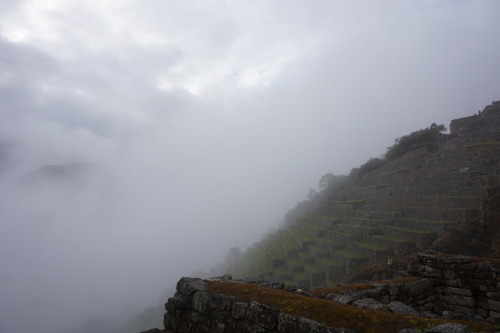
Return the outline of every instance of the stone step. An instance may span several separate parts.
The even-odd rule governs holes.
[[[416,246],[412,239],[402,238],[397,237],[388,235],[376,235],[372,236],[373,240],[384,244],[389,247],[395,256],[400,256],[407,255],[413,253],[417,250]]]
[[[357,226],[362,226],[379,227],[380,225],[387,224],[387,221],[382,219],[368,218],[360,217],[356,217],[352,216],[354,217],[346,217],[345,219],[345,223],[343,224],[349,224]]]
[[[330,216],[320,213],[314,213],[316,214],[312,214],[308,217],[308,221],[309,220],[316,224],[321,225],[329,229],[333,229],[332,228],[335,224],[340,223],[343,221],[342,217],[338,216]]]
[[[454,221],[446,220],[433,220],[427,219],[405,218],[400,218],[395,220],[394,226],[399,227],[412,229],[417,230],[424,230],[433,232],[438,235],[441,235],[457,225],[458,223]]]
[[[365,255],[365,254],[345,249],[341,249],[333,251],[332,255],[332,259],[343,263],[353,261],[351,262],[358,263],[368,261],[368,256]]]
[[[292,259],[287,261],[287,267],[290,272],[294,273],[303,272],[304,270],[304,265],[301,261],[300,259]]]
[[[330,238],[324,237],[316,239],[316,245],[328,250],[332,249],[339,248],[343,247],[343,244],[334,240]]]
[[[341,211],[346,212],[351,211],[357,209],[361,207],[365,204],[365,200],[345,200],[339,199],[341,200],[328,200],[324,202],[323,201],[322,207],[324,208],[328,208],[334,211]]]
[[[325,258],[329,258],[331,255],[329,250],[321,246],[315,245],[313,245],[308,247],[308,252],[316,259]]]
[[[367,199],[367,203],[363,208],[363,210],[381,211],[388,211],[392,210],[396,207],[407,206],[434,207],[448,207],[452,208],[469,207],[477,207],[481,202],[481,196],[467,196],[461,195],[457,196],[439,195],[431,195],[427,196],[421,195],[400,195],[400,196],[369,198]]]
[[[272,274],[273,278],[273,281],[278,281],[291,280],[293,277],[293,272],[291,271],[285,266],[286,267],[282,267],[275,269],[274,268]]]
[[[358,233],[354,232],[354,233],[338,231],[339,230],[330,230],[325,234],[325,238],[327,238],[331,239],[340,244],[344,244],[352,242],[361,240],[363,237]]]
[[[321,224],[318,224],[308,220],[301,220],[297,225],[302,231],[310,236],[310,237],[314,238],[323,237],[327,231],[331,229]]]
[[[380,229],[381,228],[372,226],[356,225],[344,223],[341,223],[336,225],[334,230],[346,233],[355,234],[357,234],[361,236],[361,237],[365,237],[369,235],[380,233]]]
[[[370,219],[389,221],[393,221],[395,217],[401,215],[401,212],[397,211],[392,211],[388,209],[393,209],[397,208],[393,206],[387,207],[388,211],[381,211],[381,207],[377,206],[367,207],[366,206],[359,210],[353,211],[352,216],[361,218]]]
[[[371,241],[367,241],[355,242],[351,244],[352,249],[359,253],[366,254],[382,253],[386,254],[390,253],[391,249],[386,245],[380,242],[375,241]]]
[[[419,219],[432,220],[446,220],[458,222],[463,222],[472,218],[476,217],[478,213],[477,209],[468,207],[460,207],[456,208],[444,207],[435,207],[413,206],[399,206],[400,214],[399,218],[407,218],[418,217]]]
[[[292,237],[303,250],[307,248],[307,246],[313,245],[315,243],[314,238],[309,235],[305,233],[297,226],[292,226],[287,230],[289,230]]]
[[[383,227],[383,234],[388,236],[392,236],[400,238],[412,239],[414,243],[418,250],[423,250],[427,248],[437,238],[437,234],[435,232],[427,230],[408,228],[404,227],[392,226],[387,226]]]
[[[299,286],[303,288],[311,288],[311,280],[310,276],[306,273],[304,272],[300,272],[302,273],[294,273],[292,278],[293,284]]]
[[[298,258],[303,265],[315,263],[315,257],[308,252],[304,251],[305,252],[301,252],[298,254]]]
[[[283,252],[284,252],[287,259],[297,258],[297,253],[301,251],[301,246],[297,243],[288,230],[284,230],[279,232],[280,240]]]
[[[311,284],[314,286],[318,286],[324,283],[325,283],[326,273],[322,268],[317,266],[318,265],[311,264],[313,265],[306,265],[304,271],[310,276]]]

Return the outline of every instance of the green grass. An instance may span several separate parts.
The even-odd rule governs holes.
[[[309,251],[312,252],[317,253],[319,255],[328,255],[329,253],[329,251],[323,247],[315,245],[309,247]]]
[[[355,244],[361,247],[372,250],[377,251],[389,252],[390,250],[387,246],[383,244],[366,241],[362,241],[364,242],[356,242]]]
[[[326,259],[320,259],[319,261],[327,267],[342,267],[343,265],[342,263],[334,259],[328,258],[324,258]]]
[[[331,203],[348,204],[363,204],[367,202],[364,200],[329,200],[326,202]],[[345,190],[362,189],[360,188],[349,188],[351,189],[347,189]]]
[[[408,228],[403,227],[391,226],[390,227],[390,228],[395,230],[412,233],[423,235],[429,235],[434,234],[434,232],[425,230]]]
[[[455,222],[454,221],[444,220],[422,219],[404,218],[397,218],[400,220],[408,221],[413,222],[431,224],[438,224],[442,225],[451,224],[455,224]]]
[[[356,225],[344,223],[339,223],[341,224],[337,224],[337,226],[342,227],[347,227],[364,230],[376,230],[380,229],[378,227],[368,226],[360,225]]]
[[[407,239],[401,238],[396,237],[388,235],[377,235],[372,237],[379,240],[388,241],[394,243],[411,243],[412,241]]]
[[[286,231],[280,233],[280,238],[284,248],[287,251],[298,251],[301,249],[300,247],[295,241],[289,233],[290,232]]]
[[[363,190],[376,189],[380,189],[388,187],[388,184],[377,184],[379,185],[375,185],[362,187],[348,188],[344,190]]]
[[[337,250],[334,252],[348,259],[361,259],[366,258],[366,256],[362,254],[354,252],[347,250]]]
[[[302,221],[301,223],[311,229],[317,231],[324,231],[329,230],[331,229],[325,226],[321,225],[320,225],[310,221]]]
[[[320,268],[315,265],[306,265],[305,268],[306,272],[313,274],[320,274],[325,272]]]
[[[314,238],[305,233],[297,227],[296,226],[292,226],[291,228],[290,226],[290,231],[302,242],[314,241]]]

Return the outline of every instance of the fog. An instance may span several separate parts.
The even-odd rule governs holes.
[[[0,0],[0,332],[78,332],[86,319],[94,315],[119,320],[158,302],[160,295],[182,276],[201,269],[206,271],[222,260],[232,246],[244,250],[270,229],[278,226],[289,209],[303,199],[324,173],[345,174],[370,158],[382,155],[395,138],[437,122],[448,126],[451,119],[470,115],[500,97],[499,1],[422,0],[418,1],[230,1]]]

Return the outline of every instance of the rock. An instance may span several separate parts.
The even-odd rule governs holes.
[[[354,299],[351,295],[339,294],[333,293],[331,294],[327,294],[324,298],[325,300],[329,300],[344,304],[352,304],[354,300]]]
[[[387,306],[388,309],[393,312],[399,314],[407,315],[412,316],[418,316],[420,315],[418,311],[417,311],[411,307],[399,301],[391,301]]]
[[[174,311],[177,309],[183,309],[181,310],[191,309],[191,304],[188,299],[180,297],[170,297],[165,305],[165,309],[167,312]]]
[[[232,306],[231,315],[236,319],[240,319],[245,317],[246,315],[247,307],[248,307],[247,303],[238,302],[234,302]]]
[[[252,301],[249,305],[246,312],[246,318],[251,322],[259,325],[259,326],[269,330],[273,330],[277,327],[278,315],[276,311],[271,308],[267,306],[254,301]]]
[[[365,298],[363,299],[352,302],[354,303],[352,304],[362,309],[373,310],[386,310],[387,306],[384,304],[374,299],[370,298]]]
[[[447,323],[442,325],[441,325],[431,328],[426,332],[429,333],[473,333],[471,329],[468,326],[455,323]]]
[[[442,318],[447,319],[455,319],[459,320],[461,319],[465,319],[465,317],[463,314],[459,314],[452,311],[450,311],[446,310],[442,312]]]
[[[182,277],[177,284],[176,290],[180,293],[185,296],[190,296],[199,291],[206,291],[205,284],[202,279],[198,278],[196,278]]]

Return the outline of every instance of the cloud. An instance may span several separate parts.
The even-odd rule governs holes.
[[[496,1],[343,2],[255,1],[246,3],[229,1],[104,1],[26,1],[0,2],[0,206],[0,257],[5,264],[0,272],[0,321],[11,331],[52,331],[79,324],[90,312],[111,315],[126,302],[147,306],[180,277],[200,267],[206,269],[223,258],[232,246],[247,247],[269,229],[278,226],[285,212],[302,199],[324,173],[341,174],[383,152],[395,138],[435,122],[447,125],[451,119],[470,115],[497,97],[500,90],[495,20],[499,5]],[[84,186],[77,188],[59,182],[23,188],[17,180],[44,165],[61,165],[73,162],[90,163],[92,171],[84,176]],[[26,322],[28,307],[34,320]]]

